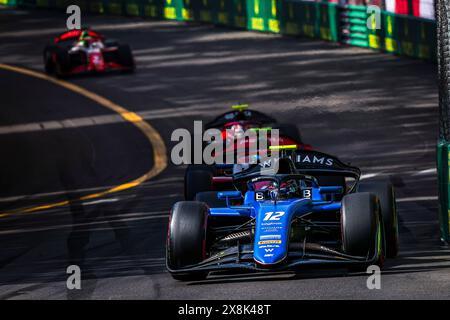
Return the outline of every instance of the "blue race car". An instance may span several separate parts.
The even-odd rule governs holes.
[[[167,269],[175,279],[187,281],[205,279],[211,271],[295,271],[307,266],[323,266],[344,267],[353,270],[364,270],[371,264],[382,266],[385,258],[396,256],[398,248],[398,232],[395,199],[392,185],[388,183],[360,183],[360,169],[342,163],[337,158],[320,152],[305,150],[292,150],[273,160],[278,162],[278,170],[276,175],[265,175],[261,171],[261,164],[252,165],[233,175],[234,190],[201,192],[196,195],[195,201],[178,201],[171,210],[166,250]]]

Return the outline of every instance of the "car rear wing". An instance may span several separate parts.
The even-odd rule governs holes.
[[[361,173],[359,168],[344,163],[335,157],[321,152],[309,150],[295,150],[288,155],[287,155],[293,162],[298,172],[307,174],[316,173],[327,175],[339,175],[353,178],[359,180]]]

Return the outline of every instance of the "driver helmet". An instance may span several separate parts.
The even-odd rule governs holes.
[[[87,46],[92,38],[90,36],[88,31],[86,30],[84,30],[80,35],[79,39],[79,43],[84,46]]]

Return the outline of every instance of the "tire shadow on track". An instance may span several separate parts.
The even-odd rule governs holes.
[[[345,269],[328,269],[322,268],[311,270],[302,270],[296,273],[289,272],[259,273],[221,274],[210,275],[206,280],[184,283],[188,286],[205,286],[223,284],[262,282],[304,280],[312,280],[317,279],[357,277],[367,278],[368,274],[364,272],[350,272]],[[443,252],[436,249],[435,251],[423,252],[419,254],[415,254],[409,258],[402,256],[389,261],[382,270],[381,275],[385,276],[415,274],[420,273],[427,273],[437,271],[446,271],[450,266],[450,252],[446,252],[445,257],[442,257]],[[417,262],[420,258],[424,259],[422,263]]]

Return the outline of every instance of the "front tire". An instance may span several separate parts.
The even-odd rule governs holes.
[[[174,270],[185,268],[199,263],[205,259],[206,255],[205,249],[208,212],[208,208],[204,203],[191,201],[180,201],[173,206],[169,226],[166,250],[166,262],[169,269]],[[179,273],[171,272],[172,278],[183,281],[200,280],[206,278],[207,272],[189,271],[191,272]]]
[[[398,231],[398,219],[393,185],[389,183],[361,183],[358,187],[358,192],[369,192],[377,196],[379,200],[383,219],[386,241],[386,257],[391,258],[396,257],[398,253],[399,242]]]
[[[383,227],[381,224],[381,215],[379,205],[376,196],[370,193],[354,193],[343,196],[341,211],[342,249],[348,255],[371,258],[378,250],[378,256],[375,264],[381,267],[384,261],[384,236]],[[358,269],[363,270],[368,266],[363,263]]]
[[[44,65],[45,73],[50,75],[55,73],[55,67],[53,59],[53,51],[51,47],[49,46],[47,46],[44,50],[43,57],[44,61]]]

